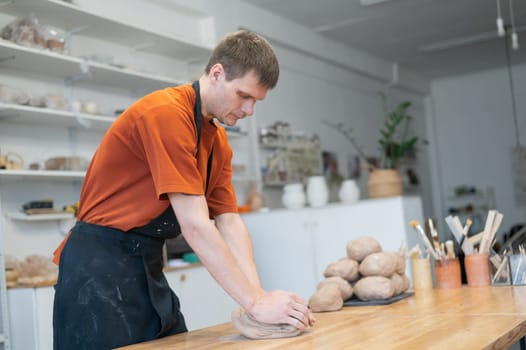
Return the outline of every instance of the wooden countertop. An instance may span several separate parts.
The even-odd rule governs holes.
[[[315,326],[302,335],[292,338],[268,340],[250,340],[240,335],[230,322],[207,328],[121,348],[126,350],[183,349],[201,350],[208,349],[237,349],[241,350],[261,349],[265,350],[278,349],[419,349],[505,349],[526,335],[526,286],[496,286],[490,287],[470,288],[466,287],[452,290],[431,290],[424,292],[419,291],[413,296],[390,305],[374,306],[344,307],[341,311],[316,314],[317,322]]]

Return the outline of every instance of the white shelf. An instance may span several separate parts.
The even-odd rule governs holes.
[[[113,18],[103,16],[75,5],[58,0],[17,0],[1,8],[3,12],[16,16],[25,16],[30,13],[36,13],[40,23],[50,24],[68,30],[88,26],[81,34],[117,43],[130,47],[146,43],[153,43],[154,45],[148,48],[149,52],[171,56],[176,56],[185,60],[190,60],[209,55],[212,49],[212,45],[199,45],[184,39],[157,32],[144,28],[140,28],[130,23]],[[207,17],[203,15],[196,17],[196,22]]]
[[[234,182],[243,182],[258,181],[258,180],[255,176],[247,175],[233,175],[232,180]]]
[[[29,179],[63,181],[68,181],[83,180],[86,172],[80,171],[62,171],[40,170],[0,170],[0,180],[6,180],[13,179],[11,180]]]
[[[227,131],[227,135],[230,140],[234,139],[238,139],[247,137],[247,133],[243,132]]]
[[[43,214],[28,215],[20,212],[14,212],[9,214],[8,212],[7,217],[13,220],[24,221],[48,221],[67,220],[71,219],[75,216],[71,213],[65,213]]]
[[[8,69],[13,69],[60,77],[64,79],[77,78],[84,76],[86,79],[76,79],[77,83],[85,82],[123,88],[130,88],[130,86],[140,86],[143,91],[151,91],[165,87],[179,85],[184,81],[167,77],[139,72],[129,69],[120,68],[96,62],[87,61],[83,59],[49,51],[42,49],[21,46],[5,40],[0,39],[0,67]],[[87,70],[91,74],[84,74]]]
[[[105,130],[110,124],[114,122],[116,118],[106,116],[81,113],[76,113],[67,111],[19,105],[14,104],[0,103],[0,120],[6,120],[32,124],[45,122],[46,125],[57,125],[69,127],[82,127],[88,129]]]

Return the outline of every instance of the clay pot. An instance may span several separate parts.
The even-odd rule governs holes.
[[[368,184],[367,183],[368,189],[369,198],[377,198],[399,196],[401,195],[403,191],[402,178],[398,169],[374,169],[369,173]]]

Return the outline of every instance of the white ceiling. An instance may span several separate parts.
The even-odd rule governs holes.
[[[397,62],[402,66],[424,77],[431,78],[464,73],[506,65],[505,40],[497,36],[496,22],[497,14],[497,0],[243,0],[311,29],[322,35],[349,46],[360,49],[391,62]],[[512,64],[526,61],[526,0],[511,0],[514,11],[515,24],[522,47],[515,51],[511,51]],[[505,24],[510,24],[510,0],[499,0]],[[431,48],[439,46],[444,48],[425,51],[426,47]],[[365,7],[361,2],[374,3]]]

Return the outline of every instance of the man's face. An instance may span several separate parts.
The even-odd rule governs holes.
[[[215,94],[211,103],[209,110],[221,123],[230,126],[234,126],[239,119],[243,119],[244,117],[253,115],[255,102],[259,100],[263,100],[266,96],[267,88],[261,86],[258,82],[258,76],[252,71],[250,71],[242,77],[227,81],[222,67],[214,76],[215,80]]]

